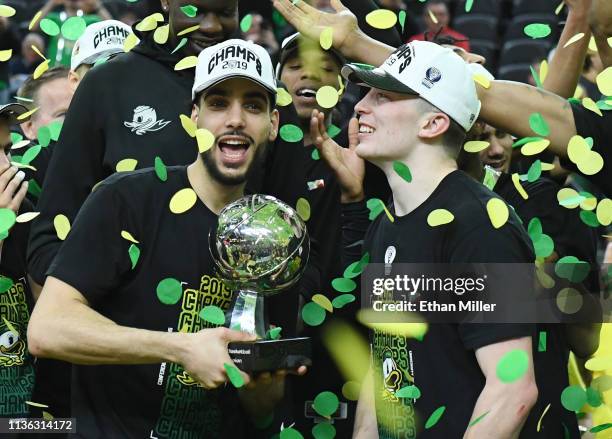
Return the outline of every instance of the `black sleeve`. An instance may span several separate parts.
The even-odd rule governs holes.
[[[110,184],[103,183],[89,196],[77,215],[68,235],[48,270],[47,275],[60,279],[77,289],[92,305],[114,290],[119,284],[123,276],[131,270],[131,263],[128,250],[131,243],[121,237],[121,231],[125,229],[138,235],[138,231],[128,223],[128,213],[125,208],[125,204]]]
[[[593,137],[593,146],[592,150],[598,152],[602,156],[604,163],[602,170],[594,175],[585,177],[599,187],[608,197],[612,196],[612,111],[602,111],[603,116],[598,115],[578,104],[572,104],[572,109],[577,133],[583,137]],[[578,172],[579,172],[576,166],[568,160],[563,160],[563,166]]]
[[[359,260],[362,256],[362,250],[364,247],[364,241],[370,222],[368,216],[368,211],[365,201],[360,202],[341,204],[342,230],[342,267],[346,267],[352,263]]]
[[[99,84],[95,79],[95,71],[86,76],[77,89],[68,111],[60,136],[50,161],[37,208],[41,213],[32,224],[28,254],[28,265],[32,278],[42,285],[47,271],[61,244],[54,229],[53,221],[57,214],[63,214],[71,221],[75,218],[78,211],[95,184],[103,179],[102,159],[105,147],[102,116],[98,111],[96,95]]]

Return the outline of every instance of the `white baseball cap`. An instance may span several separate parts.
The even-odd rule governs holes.
[[[392,92],[416,95],[434,105],[464,128],[466,132],[470,130],[480,113],[481,104],[477,95],[472,71],[462,58],[450,49],[431,42],[421,41],[414,41],[399,47],[378,69],[360,64],[348,64],[343,67],[342,74],[349,81]]]
[[[194,85],[192,91],[192,100],[200,92],[227,79],[241,77],[248,79],[260,85],[270,92],[274,101],[277,93],[277,84],[274,74],[272,61],[268,53],[263,47],[252,42],[238,39],[231,39],[206,48],[199,54],[196,68]]]
[[[76,70],[81,64],[93,64],[102,57],[124,52],[123,44],[125,40],[132,30],[128,25],[116,20],[107,20],[95,23],[87,27],[85,31],[77,41],[73,48],[71,60],[71,69]]]

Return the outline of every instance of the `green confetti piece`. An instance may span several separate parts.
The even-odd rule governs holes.
[[[92,68],[96,67],[107,62],[110,58],[109,56],[105,56],[100,58],[94,63]]]
[[[291,427],[287,428],[286,428],[280,432],[279,439],[304,439],[302,434],[298,431]]]
[[[156,290],[157,296],[161,303],[168,305],[173,305],[177,303],[180,299],[182,295],[182,284],[177,279],[171,278],[166,278],[158,283]]]
[[[287,23],[283,16],[282,16],[275,8],[272,13],[272,19],[274,23],[275,23],[277,27],[281,28],[287,24]]]
[[[538,159],[531,165],[529,169],[527,174],[527,178],[529,182],[534,182],[538,179],[540,178],[542,171],[541,161]]]
[[[530,221],[528,225],[528,234],[533,237],[534,236],[538,236],[542,234],[543,232],[541,221],[539,218],[535,217],[530,220]]]
[[[538,73],[533,67],[534,66],[530,66],[530,71],[535,83],[536,83],[536,87],[540,89],[543,89],[543,86],[540,77]]]
[[[311,431],[314,439],[331,439],[335,438],[336,434],[336,430],[334,426],[330,424],[326,423],[319,423],[314,426]]]
[[[74,16],[67,19],[63,24],[61,28],[61,33],[64,38],[70,40],[76,41],[84,32],[87,26],[85,21],[82,17]]]
[[[280,129],[279,133],[281,138],[287,142],[300,142],[303,138],[303,133],[301,129],[297,126],[292,124],[284,124]]]
[[[595,408],[601,406],[603,402],[601,396],[601,394],[595,389],[589,386],[586,390],[587,403],[591,406]]]
[[[190,18],[194,18],[197,15],[198,9],[196,6],[192,5],[187,5],[185,6],[181,6],[180,8],[184,15],[185,15]]]
[[[337,291],[343,293],[349,293],[353,291],[356,287],[356,283],[352,279],[340,278],[335,278],[331,283],[333,288]]]
[[[543,38],[548,37],[551,33],[551,29],[548,24],[538,23],[533,23],[524,27],[524,33],[528,36],[534,39]]]
[[[468,425],[468,428],[474,425],[475,425],[483,419],[489,412],[488,411],[486,412],[475,419]]]
[[[474,0],[467,0],[465,6],[465,12],[470,13],[473,5]]]
[[[588,275],[590,270],[590,264],[585,261],[581,261],[577,258],[573,256],[565,256],[558,260],[555,265],[555,272],[559,277],[572,281],[570,282],[578,283],[582,282]]]
[[[354,295],[352,294],[343,294],[339,296],[338,296],[332,300],[332,305],[333,307],[338,309],[342,308],[348,304],[354,302],[356,299]]]
[[[14,282],[11,278],[1,275],[0,276],[0,294],[7,292],[14,284]]]
[[[43,126],[38,129],[37,134],[37,139],[41,147],[47,147],[49,144],[51,140],[51,134],[50,130],[47,126]]]
[[[594,228],[598,228],[600,225],[595,212],[591,211],[583,211],[585,210],[581,211],[579,215],[582,222],[589,226]]]
[[[497,365],[496,372],[498,379],[505,383],[511,383],[519,379],[527,372],[529,365],[529,356],[524,350],[516,349],[508,352],[502,356]]]
[[[370,212],[368,217],[370,221],[372,221],[382,213],[384,209],[384,205],[381,199],[373,198],[367,201],[366,205]]]
[[[612,428],[612,423],[604,423],[606,424],[601,424],[597,426],[592,427],[589,431],[593,433],[598,433],[605,430]]]
[[[513,143],[512,147],[515,148],[522,146],[525,144],[532,142],[544,140],[543,138],[539,137],[526,137],[521,139],[520,139]]]
[[[370,257],[369,252],[366,251],[362,256],[360,260],[360,261],[362,265],[362,270],[370,261]]]
[[[315,397],[313,405],[313,409],[320,415],[325,417],[330,416],[335,413],[338,408],[339,404],[339,400],[337,396],[332,392],[327,391],[323,391]]]
[[[178,45],[177,44],[176,48],[170,53],[173,54],[179,50],[187,44],[188,40],[188,38],[182,38]]]
[[[612,105],[609,105],[607,102],[612,100],[611,98],[606,98],[608,99],[603,99],[596,102],[597,107],[601,110],[606,111],[612,110]]]
[[[411,172],[408,166],[402,162],[400,161],[394,161],[393,164],[393,168],[396,173],[403,179],[407,182],[409,183],[412,181],[412,177]]]
[[[395,392],[395,396],[398,398],[405,398],[416,399],[420,398],[421,394],[420,390],[417,386],[413,385],[409,385],[402,388]]]
[[[568,103],[578,105],[582,104],[581,103],[581,101],[579,99],[571,97],[573,98],[567,98]]]
[[[536,257],[540,257],[545,258],[551,255],[554,250],[554,242],[550,236],[545,234],[541,234],[536,237],[532,237],[532,241],[536,255]]]
[[[63,121],[54,121],[47,125],[48,128],[50,132],[51,138],[51,140],[56,141],[58,141],[63,125]]]
[[[223,311],[217,306],[213,305],[209,305],[202,308],[199,314],[200,318],[205,321],[215,325],[221,325],[225,324],[225,316]]]
[[[39,197],[42,191],[42,189],[38,183],[33,179],[30,179],[28,183],[28,193],[37,198]]]
[[[275,340],[280,339],[280,336],[282,329],[281,327],[276,327],[268,330],[265,338],[268,340]]]
[[[42,149],[42,145],[35,145],[28,149],[23,155],[21,161],[21,163],[25,165],[29,165],[38,155]]]
[[[427,420],[425,424],[425,429],[429,429],[436,425],[439,421],[444,413],[446,408],[445,406],[441,406],[434,410]]]
[[[41,30],[47,35],[53,37],[59,35],[60,31],[60,29],[57,23],[47,18],[45,18],[41,20],[39,25]]]
[[[8,232],[15,223],[16,218],[16,214],[10,209],[6,208],[0,208],[0,233]]]
[[[14,132],[13,131],[10,135],[11,143],[14,144],[19,142],[23,140],[23,136],[21,134]]]
[[[582,406],[587,402],[587,396],[585,390],[578,386],[567,386],[563,391],[561,395],[561,403],[563,407],[570,411],[578,412]]]
[[[541,113],[534,113],[529,116],[529,123],[530,127],[534,132],[540,136],[544,137],[549,136],[550,132],[550,128]]]
[[[321,307],[321,306],[314,302],[310,302],[305,304],[301,312],[302,320],[310,326],[317,326],[321,324],[325,319],[325,309]]]
[[[578,195],[580,196],[577,196],[565,199],[559,202],[559,205],[564,206],[568,206],[576,204],[580,204],[586,199],[584,198],[586,197]]]
[[[593,138],[591,137],[586,137],[585,140],[586,144],[588,145],[589,149],[592,149],[593,145]]]
[[[540,331],[539,334],[538,348],[538,352],[546,352],[547,348],[547,332],[545,331]]]
[[[314,148],[312,152],[311,157],[314,160],[320,160],[320,154],[318,150],[319,149]]]
[[[140,250],[135,244],[131,244],[128,250],[128,253],[131,261],[132,267],[130,268],[134,269],[137,264],[138,261],[140,256]]]
[[[404,10],[400,10],[398,14],[398,20],[400,24],[402,33],[404,32],[404,28],[406,19],[406,11]]]
[[[224,367],[226,371],[228,377],[232,385],[236,388],[241,388],[245,383],[244,378],[238,369],[233,364],[224,363]]]
[[[357,261],[352,263],[344,270],[343,277],[349,279],[355,278],[361,274],[363,269],[361,261]]]
[[[245,33],[249,31],[251,27],[253,19],[253,16],[250,14],[245,15],[240,22],[240,27],[241,31]]]
[[[570,435],[569,431],[567,427],[563,422],[562,424],[564,432],[564,439],[570,439]]]
[[[328,127],[327,132],[328,136],[333,139],[335,137],[341,132],[341,128],[340,128],[333,124],[332,124]]]
[[[156,157],[154,161],[154,167],[156,175],[161,181],[165,182],[167,179],[167,170],[165,165],[160,157]]]

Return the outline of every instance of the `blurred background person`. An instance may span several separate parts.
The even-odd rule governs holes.
[[[447,1],[441,0],[430,0],[427,4],[423,12],[423,21],[426,28],[424,32],[411,37],[408,41],[419,40],[430,40],[435,36],[449,36],[454,38],[456,45],[469,52],[470,50],[469,38],[453,29],[449,25],[452,19]],[[435,21],[431,18],[435,16]]]

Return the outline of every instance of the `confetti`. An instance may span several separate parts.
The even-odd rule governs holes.
[[[357,401],[359,398],[360,388],[361,386],[359,382],[353,381],[347,381],[343,386],[341,391],[343,396],[348,400],[353,401]]]
[[[70,40],[76,41],[85,31],[87,25],[84,18],[78,16],[74,16],[69,18],[65,21],[61,27],[61,33],[64,38]]]
[[[314,439],[333,439],[336,434],[336,430],[334,426],[330,424],[326,423],[319,423],[314,426],[311,431]]]
[[[165,278],[159,282],[156,288],[156,295],[160,302],[166,305],[173,305],[177,303],[180,299],[182,295],[182,284],[177,279],[171,278]]]
[[[602,112],[601,111],[597,105],[591,98],[587,97],[586,97],[581,100],[583,107],[597,114],[601,117],[603,116]]]
[[[8,49],[6,50],[0,50],[0,62],[5,62],[9,60],[12,56],[12,49]]]
[[[140,250],[135,244],[131,244],[129,248],[128,247],[128,252],[132,266],[132,270],[134,269],[137,264],[138,261],[140,256]]]
[[[465,12],[471,12],[472,6],[473,6],[474,0],[467,0],[465,6]]]
[[[581,220],[587,225],[591,227],[595,228],[599,227],[599,222],[598,222],[596,214],[594,212],[586,211],[581,211],[579,215]]]
[[[392,11],[385,9],[379,9],[371,12],[366,15],[366,21],[371,27],[379,29],[388,29],[392,27],[396,24],[397,20],[397,16]]]
[[[154,163],[154,167],[156,175],[161,181],[165,182],[167,179],[167,170],[165,165],[160,157],[155,157]]]
[[[551,27],[547,24],[537,23],[533,23],[528,25],[524,29],[524,33],[528,36],[534,39],[541,38],[545,38],[551,34]]]
[[[183,13],[185,15],[190,18],[193,18],[197,15],[198,9],[196,6],[192,5],[184,5],[186,6],[181,6],[180,9]]]
[[[475,419],[468,425],[468,428],[476,424],[482,420],[489,412],[488,411],[486,412]]]
[[[428,9],[428,13],[431,20],[434,24],[438,24],[438,22],[437,18],[430,9]]]
[[[22,157],[21,162],[24,165],[29,165],[38,155],[42,149],[43,148],[39,145],[34,145],[25,152]]]
[[[187,38],[182,38],[178,45],[177,44],[176,48],[170,53],[173,54],[179,50],[187,44],[188,40]]]
[[[197,141],[198,147],[198,152],[203,153],[212,148],[215,142],[215,136],[208,130],[204,128],[196,129],[195,136]]]
[[[395,392],[395,396],[398,398],[405,398],[416,399],[420,398],[421,394],[420,390],[417,386],[413,385],[409,385],[402,388]]]
[[[429,226],[434,227],[451,223],[454,219],[454,215],[446,209],[436,209],[429,213],[427,218],[427,222]]]
[[[491,223],[495,229],[498,229],[504,225],[508,220],[509,216],[509,212],[507,204],[502,200],[498,198],[491,198],[487,203],[486,207]]]
[[[602,357],[604,356],[597,356],[586,361],[585,366],[586,369],[592,371],[604,371],[608,369],[612,369],[612,356]]]
[[[319,151],[316,148],[312,150],[311,156],[312,160],[320,160],[320,155]]]
[[[580,196],[574,189],[570,188],[561,188],[557,193],[557,199],[560,205],[566,208],[572,209],[578,207],[585,197]]]
[[[48,127],[47,126],[43,126],[38,129],[37,133],[37,137],[39,144],[43,147],[47,147],[49,144],[51,140],[51,133]]]
[[[14,281],[6,276],[0,275],[0,294],[7,292],[14,284]]]
[[[141,32],[146,32],[151,31],[157,28],[158,24],[158,20],[154,16],[155,14],[146,17],[135,26],[135,29]]]
[[[315,302],[309,302],[303,306],[301,313],[302,319],[305,323],[311,326],[317,326],[321,324],[325,319],[325,310]]]
[[[120,234],[122,238],[126,240],[135,244],[139,244],[139,241],[134,238],[132,234],[124,230],[122,230]]]
[[[182,36],[193,32],[199,29],[200,26],[199,25],[195,25],[195,26],[190,27],[183,30],[178,33],[177,36]]]
[[[70,230],[71,226],[69,221],[67,217],[63,214],[55,215],[54,222],[54,227],[57,235],[60,240],[65,240]]]
[[[562,1],[561,2],[557,7],[555,11],[555,15],[559,15],[563,8],[566,2]]]
[[[320,179],[316,180],[307,182],[307,186],[310,191],[324,188],[325,186],[324,181],[323,179]]]
[[[134,33],[130,33],[126,38],[124,41],[123,48],[124,52],[129,52],[138,44],[140,40],[138,38]]]
[[[546,59],[545,59],[541,61],[540,66],[540,78],[542,82],[545,81],[546,78],[548,74],[549,67],[548,63]]]
[[[542,234],[535,236],[531,236],[532,241],[536,255],[536,257],[541,257],[545,258],[551,255],[554,250],[554,242],[550,236],[542,233]]]
[[[60,31],[60,28],[56,22],[47,18],[45,18],[41,20],[39,25],[41,30],[47,35],[51,36],[51,37],[59,35]]]
[[[199,314],[200,318],[205,321],[215,325],[225,325],[225,316],[223,310],[217,306],[213,305],[209,305],[202,308]]]
[[[586,393],[580,386],[567,386],[563,391],[561,395],[561,403],[563,407],[570,411],[578,412],[581,408],[586,402],[587,398]]]
[[[316,100],[319,105],[323,108],[329,109],[334,107],[338,102],[339,98],[338,91],[334,87],[330,86],[324,86],[319,88],[316,94]]]
[[[188,56],[182,59],[175,65],[174,70],[177,71],[193,68],[197,65],[197,57],[195,56]]]
[[[16,223],[26,223],[33,220],[34,219],[41,214],[39,213],[41,212],[26,212],[16,217]]]
[[[555,273],[560,277],[575,283],[580,283],[587,277],[590,271],[590,264],[585,261],[581,261],[574,256],[564,256],[557,261],[555,265]]]
[[[170,201],[169,206],[171,212],[177,214],[181,214],[187,211],[192,208],[195,204],[197,200],[197,195],[193,189],[189,188],[184,188],[175,193]]]
[[[31,31],[41,17],[42,16],[42,12],[40,9],[32,18],[28,26],[28,30],[30,30]]]
[[[350,294],[343,294],[339,296],[338,296],[332,300],[332,303],[333,307],[338,309],[342,308],[348,304],[354,302],[356,299],[354,295]]]
[[[138,163],[137,159],[127,158],[120,161],[116,164],[116,172],[129,172],[135,170]]]
[[[547,348],[547,332],[545,331],[540,331],[539,334],[538,348],[538,352],[546,352]]]
[[[543,138],[539,137],[527,137],[520,139],[513,143],[512,147],[515,148],[526,144],[532,142],[544,140]]]
[[[390,222],[394,222],[394,218],[393,217],[383,202],[382,207],[382,208]]]
[[[612,222],[612,200],[607,198],[601,200],[597,206],[596,214],[598,222],[605,227],[609,226]]]
[[[612,423],[604,423],[606,424],[601,424],[597,426],[592,427],[589,431],[592,433],[598,433],[605,430],[612,428]]]
[[[490,146],[490,143],[485,141],[469,141],[464,144],[464,145],[463,149],[467,152],[472,153],[476,153],[484,150]]]
[[[12,7],[7,5],[0,5],[0,17],[3,17],[8,18],[13,16],[16,14],[16,10]]]
[[[595,389],[591,387],[586,388],[587,403],[592,407],[598,407],[602,405],[602,398],[599,392]]]
[[[333,28],[331,27],[325,27],[321,33],[319,39],[320,46],[325,50],[329,50],[332,47],[333,43]]]
[[[584,33],[578,33],[570,38],[564,45],[563,47],[565,48],[574,43],[582,39],[585,35]]]
[[[313,409],[320,415],[326,417],[330,416],[338,410],[339,402],[338,398],[333,392],[325,391],[320,393],[315,397],[313,405]]]
[[[530,167],[527,173],[527,178],[529,182],[534,182],[539,178],[540,178],[542,170],[542,164],[540,160],[536,160]]]
[[[545,150],[550,144],[550,140],[546,139],[534,141],[529,142],[522,146],[521,150],[521,154],[526,156],[530,156],[539,154]]]
[[[165,25],[159,27],[155,30],[153,38],[156,44],[163,45],[167,43],[169,36],[169,25]]]
[[[580,192],[579,195],[585,198],[584,199],[580,204],[580,209],[591,211],[595,209],[597,205],[597,200],[595,196],[587,192]]]
[[[182,126],[189,136],[193,138],[196,135],[197,127],[196,123],[189,117],[181,114],[179,117]]]
[[[369,215],[369,220],[371,221],[375,219],[379,214],[383,212],[384,203],[380,199],[376,198],[372,198],[367,201],[366,205],[370,212]]]
[[[406,22],[407,15],[405,10],[400,10],[398,14],[398,18],[401,28],[402,33],[404,32],[405,20]]]
[[[346,278],[350,279],[354,278],[358,276],[362,273],[363,267],[361,261],[357,261],[352,263],[344,270],[343,277]]]
[[[331,301],[325,296],[321,294],[315,294],[312,298],[311,300],[315,303],[316,303],[327,311],[331,313],[333,312],[333,306]]]
[[[544,417],[550,408],[551,406],[551,404],[549,403],[544,410],[538,421],[537,426],[537,432],[540,432],[541,428],[541,423]]]
[[[605,69],[597,75],[596,80],[597,85],[601,93],[606,96],[612,96],[612,66]]]
[[[436,425],[441,418],[444,413],[446,409],[446,407],[445,406],[441,406],[434,410],[427,420],[425,424],[425,429],[427,429],[431,428]]]
[[[266,334],[266,339],[271,340],[275,340],[280,339],[280,337],[282,329],[281,327],[276,327],[268,330]]]
[[[334,290],[343,293],[349,293],[355,290],[356,286],[357,286],[355,282],[351,279],[341,278],[336,278],[332,280],[331,284]]]
[[[293,428],[289,427],[282,430],[279,435],[279,439],[304,439],[302,434],[298,431]]]
[[[490,79],[485,76],[481,74],[474,74],[472,78],[475,82],[481,86],[486,89],[489,89],[491,84]]]
[[[290,94],[283,88],[277,88],[277,105],[283,107],[288,105],[292,103],[292,98]]]
[[[281,127],[279,133],[282,140],[289,142],[300,142],[303,138],[303,133],[301,129],[297,126],[293,124],[286,124]]]
[[[25,404],[35,407],[44,408],[49,408],[49,406],[41,403],[38,403],[30,401],[25,401]]]
[[[543,116],[539,113],[534,113],[529,116],[529,124],[531,128],[534,132],[540,136],[547,137],[550,133],[550,129]]]
[[[54,419],[54,416],[48,412],[46,411],[42,411],[42,413],[43,419],[49,421]]]
[[[496,374],[499,380],[505,383],[511,383],[521,378],[527,371],[529,367],[529,356],[524,350],[516,349],[505,353],[497,364],[496,370]]]
[[[240,22],[240,27],[242,32],[245,33],[249,31],[251,27],[253,19],[253,16],[250,14],[248,14],[244,16]]]
[[[238,369],[232,364],[224,363],[224,367],[227,375],[232,385],[236,388],[241,388],[245,383],[244,378]]]
[[[36,68],[33,74],[33,79],[37,79],[50,68],[49,67],[50,60],[46,60],[46,61],[41,62]]]
[[[311,213],[311,208],[309,202],[304,198],[299,198],[297,201],[296,206],[296,210],[298,214],[302,219],[302,220],[307,221],[310,219]]]

